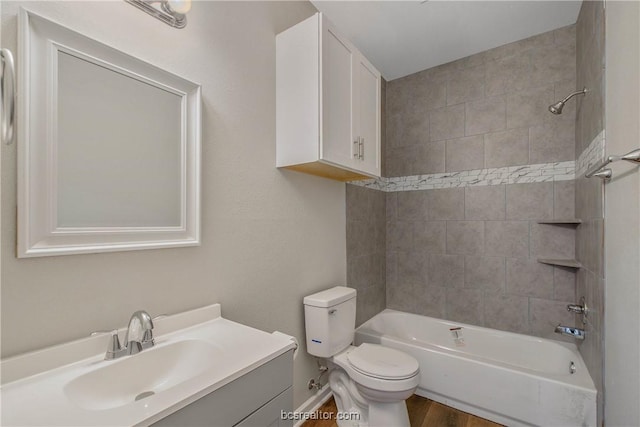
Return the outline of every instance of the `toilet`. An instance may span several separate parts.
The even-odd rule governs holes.
[[[364,343],[358,346],[352,346],[355,329],[356,301],[356,290],[342,286],[338,286],[304,297],[306,337],[307,352],[314,356],[327,359],[329,368],[329,384],[334,396],[338,410],[337,424],[341,427],[410,427],[405,400],[413,394],[419,382],[419,366],[417,360],[410,355],[394,349],[375,344]]]

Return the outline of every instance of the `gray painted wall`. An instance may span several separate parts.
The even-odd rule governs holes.
[[[124,326],[135,309],[147,309],[151,314],[174,313],[216,302],[222,303],[223,316],[267,331],[278,330],[295,335],[304,343],[303,296],[346,281],[345,220],[345,184],[275,168],[275,34],[316,12],[309,2],[194,2],[187,28],[177,31],[124,2],[2,2],[2,35],[3,45],[16,52],[16,12],[21,5],[160,67],[203,85],[202,243],[200,247],[52,257],[20,260],[15,258],[16,145],[2,147],[2,353],[4,357],[86,336],[92,331]],[[296,407],[310,396],[305,382],[317,374],[316,363],[302,351],[295,364],[294,403]]]
[[[606,186],[605,221],[606,270],[604,347],[605,351],[605,425],[612,427],[640,426],[640,330],[640,228],[640,170],[637,166],[620,162],[613,165],[614,177]],[[640,2],[606,1],[606,114],[607,152],[621,154],[639,148],[640,134]]]

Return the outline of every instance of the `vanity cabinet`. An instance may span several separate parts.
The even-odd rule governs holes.
[[[177,427],[225,426],[252,427],[291,427],[294,421],[281,419],[281,411],[291,412],[293,404],[292,388],[293,378],[293,350],[290,350],[190,404],[157,422],[151,425],[155,427]]]
[[[361,53],[347,40],[339,34],[323,14],[317,14],[277,35],[276,39],[277,167],[281,167],[344,181],[380,176],[381,148],[381,75]]]

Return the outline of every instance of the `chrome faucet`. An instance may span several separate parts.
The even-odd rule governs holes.
[[[126,355],[131,355],[136,354],[143,350],[154,346],[153,329],[154,327],[152,319],[146,311],[142,310],[133,313],[130,319],[125,337],[125,343],[124,347],[121,346],[117,330],[111,331],[111,337],[108,348],[105,355],[106,360],[116,359]]]
[[[145,349],[151,347],[155,344],[153,336],[153,322],[150,315],[145,310],[141,310],[133,313],[130,319],[127,332],[125,338],[125,344],[129,355],[136,354]]]
[[[581,340],[584,340],[585,336],[585,331],[582,329],[577,328],[558,325],[556,327],[554,332],[560,334],[573,337],[573,338]]]

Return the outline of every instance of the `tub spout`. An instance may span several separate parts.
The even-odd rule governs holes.
[[[585,336],[585,331],[582,329],[571,327],[563,326],[559,324],[556,328],[554,332],[560,334],[573,337],[573,338],[581,340],[584,340]]]

